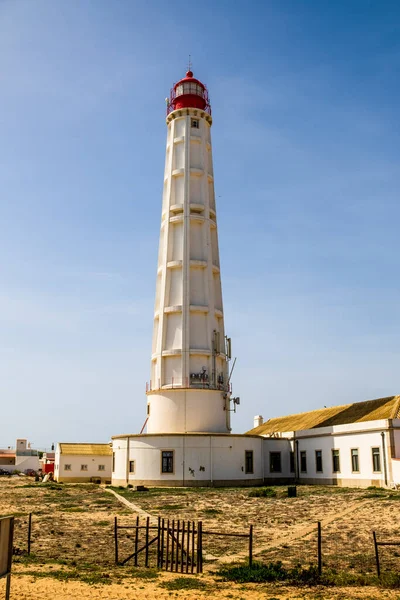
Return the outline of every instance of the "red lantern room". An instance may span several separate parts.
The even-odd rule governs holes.
[[[193,73],[190,69],[186,74],[186,76],[175,84],[171,90],[169,100],[167,100],[167,114],[168,114],[175,110],[186,108],[196,108],[211,114],[211,108],[209,100],[208,91],[205,85],[193,77]]]

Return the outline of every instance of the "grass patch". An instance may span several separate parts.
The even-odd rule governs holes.
[[[261,497],[272,498],[277,496],[277,492],[273,488],[267,487],[263,488],[260,488],[251,490],[248,495],[250,497]]]
[[[158,578],[160,574],[156,569],[142,568],[135,568],[132,572],[132,576],[136,578],[145,579],[151,579],[153,580]]]
[[[203,514],[213,516],[211,515],[216,515],[224,513],[223,512],[222,510],[211,508],[207,509],[202,510]]]
[[[71,507],[60,507],[60,510],[63,512],[71,512],[75,513],[82,512],[87,512],[87,509],[82,507],[73,506]]]
[[[202,581],[193,576],[194,577],[179,577],[175,579],[168,581],[163,582],[158,586],[170,591],[187,590],[202,590],[206,591],[210,587]]]
[[[61,569],[59,570],[50,570],[42,572],[36,571],[26,571],[20,574],[31,576],[34,578],[48,578],[50,577],[62,581],[77,580],[90,585],[105,584],[111,584],[112,582],[110,574],[98,571],[88,571]]]
[[[155,510],[159,510],[170,511],[179,510],[187,508],[185,505],[175,504],[166,504],[160,506],[154,507]]]
[[[107,521],[97,521],[99,522],[95,522],[91,525],[96,526],[102,527],[107,526],[111,526],[111,522]]]
[[[312,586],[317,585],[345,587],[348,586],[376,586],[386,588],[400,588],[400,573],[394,572],[383,573],[379,579],[376,575],[370,574],[352,573],[348,571],[337,572],[332,570],[324,570],[320,577],[318,573],[317,567],[313,565],[306,567],[299,564],[293,568],[287,568],[279,561],[265,564],[257,562],[251,567],[244,565],[223,566],[217,571],[217,575],[226,581],[233,581],[237,583],[256,583],[285,582],[294,585],[308,585]]]

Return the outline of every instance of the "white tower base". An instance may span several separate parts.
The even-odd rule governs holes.
[[[154,392],[148,393],[148,409],[149,419],[146,433],[188,433],[195,432],[230,433],[229,420],[229,411],[223,391],[215,390],[170,389],[168,390],[158,390]]]

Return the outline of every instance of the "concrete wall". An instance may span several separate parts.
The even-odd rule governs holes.
[[[392,480],[395,484],[400,485],[400,459],[392,459]]]
[[[113,438],[113,451],[115,455],[115,467],[112,479],[114,485],[126,485],[130,482],[134,485],[168,486],[253,485],[261,484],[263,480],[263,469],[262,438],[253,436],[227,435],[148,435]],[[172,450],[174,454],[174,473],[161,473],[161,459],[163,450]],[[245,450],[253,451],[253,473],[246,473],[245,462]],[[134,473],[128,473],[130,461],[134,461]]]
[[[89,482],[92,478],[101,479],[101,482],[111,482],[112,460],[112,456],[92,455],[64,455],[60,453],[59,448],[57,448],[55,459],[54,474],[55,481],[66,482]],[[99,470],[99,465],[104,465],[106,470]],[[87,471],[81,469],[82,465],[87,465]],[[66,470],[65,465],[71,465],[71,469]]]

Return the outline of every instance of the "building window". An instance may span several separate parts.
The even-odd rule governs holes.
[[[359,472],[359,453],[358,449],[351,449],[351,460],[352,472]]]
[[[281,472],[281,452],[270,452],[270,472],[272,473]]]
[[[86,464],[82,464],[81,467],[81,471],[87,471],[88,469],[88,465]]]
[[[135,462],[136,461],[133,460],[129,461],[129,473],[135,473]]]
[[[251,474],[254,472],[253,455],[253,451],[246,450],[245,453],[245,473],[247,474]]]
[[[101,471],[105,471],[105,465],[101,464],[98,466],[98,470]]]
[[[174,452],[169,450],[167,451],[162,451],[162,473],[173,473],[174,471]]]
[[[339,449],[333,449],[332,452],[332,464],[333,472],[335,473],[340,472],[340,454]]]
[[[376,472],[380,472],[381,470],[380,450],[379,446],[378,447],[372,448],[372,455],[373,471]]]
[[[64,470],[67,471],[71,471],[71,464],[65,464],[64,466]]]
[[[147,414],[149,417],[150,413],[150,403],[148,403],[147,406]]]
[[[197,119],[192,119],[191,122],[191,127],[194,128],[199,129],[199,120]]]
[[[115,472],[115,452],[113,452],[112,459],[112,472]]]
[[[305,473],[306,471],[307,473],[307,460],[306,451],[301,451],[300,454],[300,471]]]
[[[291,473],[294,473],[295,471],[295,455],[293,451],[291,451],[289,457],[289,468]]]
[[[322,451],[323,450],[316,450],[315,453],[316,468],[316,472],[323,472],[322,452]]]

